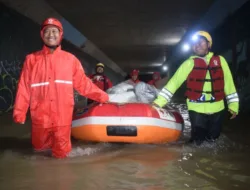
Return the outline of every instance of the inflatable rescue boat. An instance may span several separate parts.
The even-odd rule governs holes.
[[[138,143],[164,143],[177,141],[182,133],[184,124],[183,119],[179,112],[173,109],[165,109],[152,107],[150,104],[138,103],[131,103],[121,104],[109,103],[107,104],[100,104],[76,111],[73,116],[72,129],[72,136],[76,139],[95,142],[115,142]]]

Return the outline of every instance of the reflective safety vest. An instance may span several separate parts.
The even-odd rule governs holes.
[[[194,58],[194,65],[193,69],[188,76],[187,80],[187,84],[186,97],[190,99],[190,100],[206,102],[212,102],[219,101],[225,98],[224,87],[224,75],[219,56],[213,56],[210,60],[208,66],[204,59],[200,58]],[[211,82],[212,90],[210,91],[203,91],[204,82]],[[204,101],[206,100],[201,100],[202,94],[203,93],[212,94],[212,99],[210,100]],[[210,74],[211,79],[206,79],[206,73],[209,72]]]

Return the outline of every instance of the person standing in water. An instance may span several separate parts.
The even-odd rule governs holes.
[[[76,89],[80,95],[85,96],[99,102],[104,103],[110,99],[107,94],[96,86],[92,82],[85,74],[84,70],[79,60],[72,54],[61,49],[61,43],[63,36],[63,27],[59,20],[52,18],[48,18],[42,23],[40,34],[44,44],[42,50],[27,55],[22,69],[15,101],[13,114],[13,118],[16,123],[24,124],[26,119],[26,114],[29,107],[30,109],[32,124],[32,130],[31,135],[33,148],[37,151],[52,149],[52,156],[58,158],[63,158],[67,157],[71,150],[71,127],[74,102],[74,98],[73,89]]]
[[[104,74],[104,67],[105,67],[103,63],[98,63],[97,65],[96,63],[95,73],[89,76],[89,77],[95,85],[99,87],[102,90],[106,92],[107,90],[113,86],[109,78],[105,75]],[[93,103],[96,102],[90,99],[88,99],[87,102],[88,105]]]
[[[224,98],[226,98],[228,107],[228,111],[232,114],[231,119],[235,118],[239,111],[239,99],[229,67],[226,61],[223,57],[210,52],[212,45],[212,39],[209,33],[203,31],[199,31],[194,34],[192,49],[194,55],[190,57],[181,65],[167,84],[161,91],[156,99],[153,103],[154,106],[162,107],[170,101],[173,95],[186,79],[187,83],[187,89],[185,94],[191,123],[191,137],[190,142],[194,142],[198,145],[205,141],[213,141],[219,137],[222,129],[223,119],[225,106],[224,103]]]

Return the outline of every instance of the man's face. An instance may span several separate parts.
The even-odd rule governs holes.
[[[133,74],[131,77],[133,81],[136,81],[138,79],[138,75]]]
[[[199,37],[196,42],[195,41],[192,47],[195,54],[196,55],[200,56],[202,57],[206,55],[209,51],[210,46],[208,41],[203,37]]]
[[[97,66],[96,71],[98,74],[102,74],[104,71],[103,67],[98,67]]]
[[[158,75],[157,74],[153,74],[153,80],[158,80]]]
[[[58,28],[54,26],[47,26],[44,30],[43,35],[43,39],[44,43],[48,46],[55,46],[59,45],[60,41],[60,32]]]

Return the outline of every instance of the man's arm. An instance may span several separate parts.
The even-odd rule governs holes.
[[[74,87],[81,95],[93,100],[103,103],[108,101],[109,99],[108,94],[103,91],[96,86],[85,74],[84,70],[80,62],[77,58],[75,58],[75,62],[73,70],[73,85]]]
[[[20,78],[18,84],[17,92],[14,107],[13,114],[13,118],[16,123],[25,123],[27,111],[29,107],[30,103],[30,73],[29,64],[30,60],[29,56],[27,56],[24,63],[21,73]]]
[[[156,100],[154,100],[153,104],[155,104],[160,107],[162,107],[168,103],[171,99],[173,95],[179,88],[187,78],[189,74],[192,70],[194,65],[192,59],[188,59],[180,66],[173,76],[169,81],[165,87],[161,90]]]
[[[235,86],[231,72],[229,67],[228,64],[224,58],[225,57],[220,56],[221,64],[223,70],[224,76],[224,90],[226,97],[227,102],[229,110],[234,112],[234,113],[238,114],[239,110],[239,99]]]

